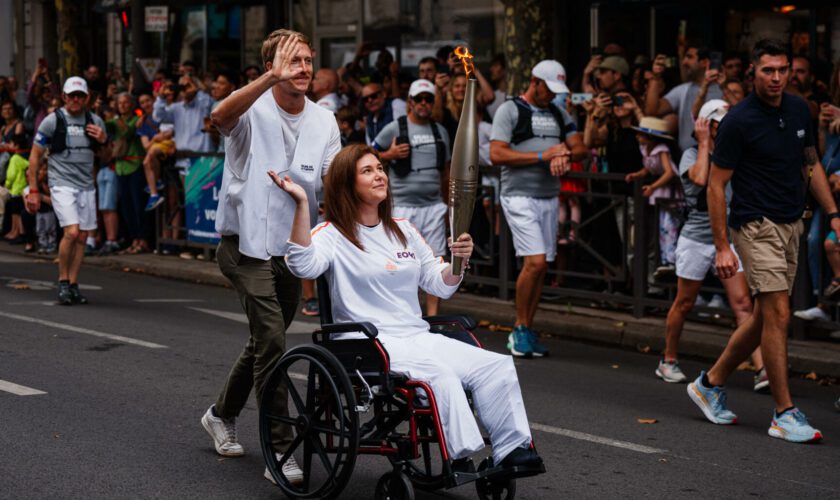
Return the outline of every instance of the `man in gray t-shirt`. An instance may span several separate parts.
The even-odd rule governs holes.
[[[59,305],[86,304],[88,300],[79,293],[78,278],[84,253],[84,246],[88,231],[96,230],[96,204],[93,169],[95,156],[98,152],[106,162],[111,153],[106,144],[108,139],[103,120],[86,110],[88,91],[86,81],[79,77],[71,77],[65,82],[62,97],[65,105],[47,116],[39,125],[33,144],[28,172],[29,193],[26,202],[29,212],[37,212],[40,207],[41,195],[38,191],[37,168],[46,150],[50,152],[47,161],[51,203],[63,231],[63,237],[59,246]]]
[[[566,71],[559,62],[545,59],[532,68],[528,89],[523,95],[501,105],[495,114],[490,139],[490,160],[502,168],[500,202],[512,235],[516,256],[525,260],[516,282],[516,318],[514,330],[509,337],[509,349],[514,356],[524,357],[543,356],[548,353],[531,328],[540,297],[548,262],[553,261],[556,254],[559,206],[560,176],[568,172],[571,162],[583,159],[588,152],[569,115],[551,104],[557,93],[569,92],[565,83]]]
[[[444,127],[431,120],[431,113],[435,95],[435,85],[428,80],[420,79],[413,82],[410,88],[407,116],[396,119],[385,126],[374,139],[372,146],[381,152],[382,162],[390,161],[389,181],[394,199],[393,217],[408,219],[418,230],[437,256],[446,255],[446,220],[447,206],[440,195],[448,184],[450,158],[449,137]],[[437,315],[440,298],[427,296],[426,315]],[[400,129],[400,120],[405,120],[405,138]]]
[[[659,117],[675,112],[678,116],[678,144],[681,151],[697,145],[697,141],[692,137],[695,118],[692,114],[692,108],[695,100],[700,90],[700,85],[709,67],[710,61],[708,50],[694,46],[689,46],[686,51],[681,63],[685,71],[687,81],[673,88],[665,95],[661,96],[665,86],[662,75],[665,70],[665,56],[658,55],[653,64],[652,77],[649,82],[646,98],[645,114]],[[708,89],[706,96],[706,101],[722,98],[722,92],[718,84],[711,84]]]

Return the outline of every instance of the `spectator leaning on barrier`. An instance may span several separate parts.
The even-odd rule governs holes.
[[[88,231],[96,230],[96,205],[93,172],[94,155],[98,153],[103,161],[109,161],[110,149],[104,146],[108,140],[104,123],[101,118],[87,111],[85,107],[89,96],[86,82],[81,77],[70,77],[65,81],[62,95],[65,105],[46,117],[38,129],[31,152],[30,164],[38,165],[45,152],[49,148],[48,166],[51,201],[63,233],[59,249],[59,283],[58,300],[61,305],[84,304],[88,301],[79,291],[78,280],[84,253],[84,246]],[[29,193],[26,200],[27,209],[33,213],[38,211],[41,203],[37,180],[37,168],[31,168],[28,174]]]
[[[834,231],[840,233],[840,217],[816,151],[808,107],[803,99],[783,92],[790,74],[790,59],[781,41],[761,40],[756,45],[751,56],[751,71],[755,73],[754,90],[743,102],[731,109],[720,125],[716,139],[708,190],[708,204],[716,251],[716,267],[721,278],[726,280],[737,272],[739,261],[730,248],[726,227],[725,185],[731,178],[733,195],[730,207],[729,224],[735,246],[742,261],[747,281],[756,303],[752,317],[736,329],[723,353],[708,373],[703,372],[688,388],[688,394],[711,422],[718,424],[733,424],[738,417],[726,407],[725,382],[747,355],[760,345],[776,407],[768,434],[773,437],[795,442],[812,442],[822,439],[822,433],[810,426],[805,415],[793,405],[788,385],[787,333],[789,313],[789,295],[796,272],[799,240],[803,227],[802,217],[807,188],[827,213]]]
[[[225,164],[215,228],[223,236],[216,252],[220,270],[232,283],[248,316],[250,336],[215,404],[209,408],[202,419],[202,424],[211,435],[218,453],[225,456],[241,456],[245,451],[237,441],[235,419],[245,406],[252,388],[259,395],[272,369],[285,352],[286,330],[294,317],[300,300],[300,281],[289,272],[285,261],[295,204],[287,194],[275,188],[267,174],[270,169],[290,177],[305,189],[310,203],[310,226],[314,225],[317,212],[314,195],[340,146],[339,132],[334,115],[305,97],[312,78],[312,49],[306,36],[290,30],[276,30],[263,42],[262,55],[266,72],[225,99],[212,113],[212,120],[226,138]],[[271,428],[275,450],[284,451],[293,437],[289,427],[275,422]],[[283,466],[283,473],[293,485],[303,480],[303,473],[291,457]],[[274,414],[287,414],[286,397],[285,393],[278,395]]]
[[[158,96],[154,104],[153,113],[155,120],[159,122],[170,123],[174,124],[174,138],[177,150],[203,153],[214,151],[210,136],[205,131],[204,117],[210,116],[213,99],[200,88],[199,80],[192,76],[186,75],[181,77],[178,83],[181,90],[180,95],[181,100],[175,102],[167,103],[163,96]],[[175,164],[182,176],[186,174],[190,164],[190,158],[181,158]]]
[[[709,51],[696,45],[689,44],[687,48],[681,62],[687,81],[673,88],[663,96],[665,85],[662,75],[666,68],[666,56],[658,55],[654,60],[649,80],[645,102],[645,115],[659,117],[672,113],[678,113],[678,145],[681,152],[697,144],[692,136],[694,121],[692,107],[710,64]],[[707,93],[706,100],[722,98],[722,93],[718,83],[710,83]]]
[[[490,156],[493,163],[502,166],[501,187],[501,204],[512,233],[516,256],[525,259],[516,283],[516,320],[515,327],[509,338],[509,348],[514,355],[527,357],[547,355],[547,349],[539,343],[535,332],[531,329],[544,282],[548,262],[554,261],[558,226],[559,196],[559,176],[568,171],[571,162],[583,159],[587,151],[572,119],[565,110],[555,107],[551,103],[557,93],[568,93],[563,65],[553,60],[543,60],[532,69],[528,89],[524,94],[504,103],[496,112],[491,135]]]
[[[447,192],[450,156],[449,137],[445,127],[431,119],[431,110],[434,100],[434,85],[429,80],[417,80],[410,85],[408,115],[400,118],[389,124],[378,134],[373,143],[373,147],[382,152],[381,159],[390,162],[390,184],[394,200],[393,217],[408,219],[428,243],[437,258],[447,254],[446,227],[447,206],[441,194]],[[426,314],[432,316],[438,313],[440,299],[427,294],[426,305]]]
[[[154,97],[147,94],[142,94],[139,99],[140,108],[143,113],[137,125],[136,130],[145,151],[145,156],[143,160],[143,169],[146,182],[145,192],[150,194],[149,198],[145,207],[145,211],[152,211],[164,201],[164,197],[158,193],[165,187],[162,179],[161,170],[161,162],[175,154],[174,129],[172,124],[162,124],[153,118]]]
[[[706,275],[710,270],[714,272],[715,250],[709,218],[706,191],[710,169],[710,156],[714,149],[714,141],[720,122],[726,114],[728,106],[724,100],[711,100],[703,106],[695,123],[695,136],[699,146],[690,148],[683,153],[679,167],[679,171],[688,210],[687,218],[680,233],[676,250],[676,262],[677,288],[676,296],[667,316],[665,336],[665,349],[655,373],[665,382],[680,383],[687,380],[678,363],[678,346],[686,316],[693,308]],[[751,315],[752,303],[743,270],[739,265],[738,272],[730,278],[721,280],[738,324],[744,323]],[[770,388],[760,351],[756,349],[752,355],[753,364],[756,368],[754,390],[759,391]],[[727,201],[731,196],[731,190],[727,187]]]

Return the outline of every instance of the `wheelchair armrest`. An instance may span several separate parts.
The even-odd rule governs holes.
[[[437,315],[435,316],[426,316],[422,318],[432,325],[439,324],[458,324],[468,331],[476,330],[477,324],[474,319],[466,315]]]
[[[368,322],[360,322],[356,323],[334,323],[321,325],[320,329],[316,330],[313,334],[313,340],[317,342],[320,334],[324,340],[328,340],[332,334],[345,333],[362,333],[369,338],[372,339],[376,338],[378,334],[377,328],[372,324]]]

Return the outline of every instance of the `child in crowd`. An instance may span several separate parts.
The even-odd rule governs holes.
[[[581,219],[581,208],[579,196],[571,193],[586,193],[586,185],[584,179],[576,179],[568,178],[564,176],[561,180],[559,203],[559,216],[558,220],[560,227],[560,236],[557,244],[564,245],[575,242],[576,238],[576,231]],[[571,163],[570,172],[584,172],[583,162],[578,161]]]
[[[659,202],[659,230],[660,264],[654,274],[654,278],[658,279],[675,272],[675,258],[676,246],[679,233],[679,219],[677,214],[682,196],[681,188],[673,182],[679,176],[666,142],[674,139],[668,133],[668,127],[664,120],[651,117],[643,117],[637,127],[632,127],[636,132],[644,167],[638,171],[627,175],[624,180],[631,182],[652,175],[659,177],[652,183],[642,187],[642,195],[649,199],[649,205],[657,205],[657,200],[662,199],[666,201]]]
[[[153,119],[153,109],[154,101],[153,97],[147,94],[142,94],[139,99],[139,104],[143,114],[137,124],[136,133],[140,138],[146,153],[143,164],[147,185],[146,191],[150,196],[144,211],[151,211],[157,208],[164,201],[164,197],[158,192],[165,187],[161,177],[161,164],[175,153],[176,149],[174,139],[174,128],[172,124],[159,123]]]
[[[9,196],[5,211],[10,218],[10,230],[4,237],[7,242],[14,244],[20,244],[25,242],[24,235],[25,231],[22,216],[24,209],[23,192],[27,185],[27,171],[29,164],[28,160],[19,153],[14,153],[10,157],[7,168],[5,186]],[[13,151],[22,150],[26,144],[25,135],[14,135],[8,142]]]
[[[36,215],[36,231],[38,242],[38,254],[54,254],[57,250],[57,223],[55,214],[52,207],[48,179],[48,170],[46,161],[42,161],[38,167],[37,180],[38,187],[41,199],[41,204],[38,212]]]

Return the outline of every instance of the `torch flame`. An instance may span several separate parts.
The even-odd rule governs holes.
[[[464,46],[459,46],[454,49],[454,53],[460,60],[463,65],[467,78],[469,79],[474,71],[473,59],[473,55],[470,53],[468,48]]]

